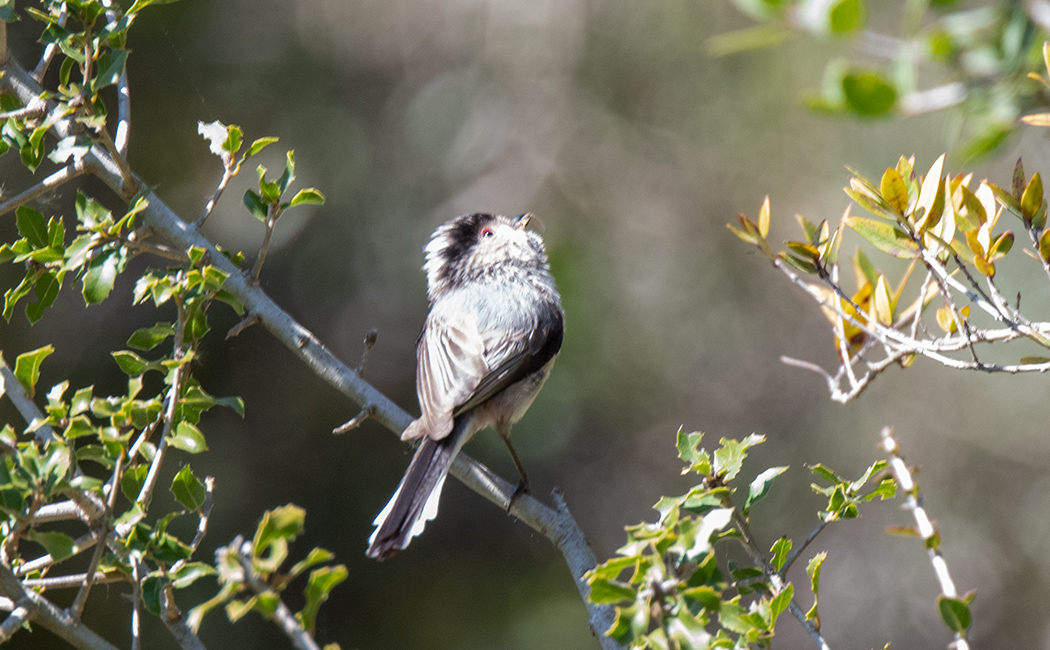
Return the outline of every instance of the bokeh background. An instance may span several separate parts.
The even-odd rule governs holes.
[[[427,308],[420,250],[435,227],[452,216],[471,211],[537,212],[568,316],[565,345],[550,382],[514,435],[538,497],[558,486],[601,559],[624,543],[623,526],[656,517],[650,506],[662,495],[686,491],[673,441],[679,425],[719,437],[768,436],[744,469],[748,479],[771,465],[791,465],[753,514],[756,535],[769,546],[783,533],[800,540],[813,528],[820,505],[804,463],[824,463],[846,475],[858,475],[876,459],[879,427],[893,424],[942,532],[944,552],[961,591],[976,588],[974,646],[1049,648],[1050,450],[1046,377],[961,374],[926,362],[884,374],[856,403],[831,404],[821,377],[780,364],[780,354],[834,364],[831,329],[809,300],[732,236],[723,225],[772,196],[774,241],[796,235],[793,214],[834,219],[845,209],[846,164],[875,177],[902,154],[916,154],[920,170],[949,148],[942,114],[866,123],[816,115],[803,108],[802,92],[818,86],[826,59],[850,46],[806,37],[769,49],[716,58],[707,54],[707,38],[751,23],[727,1],[542,0],[537,2],[378,0],[190,0],[145,11],[131,33],[132,166],[185,219],[198,216],[220,176],[221,166],[196,132],[198,120],[239,124],[248,138],[280,136],[259,162],[279,170],[285,149],[295,149],[299,185],[321,188],[327,204],[297,208],[281,219],[262,279],[262,288],[349,364],[358,364],[369,328],[380,332],[364,376],[405,408],[415,413],[413,345]],[[441,515],[405,553],[381,565],[363,557],[371,520],[392,493],[410,457],[405,445],[373,422],[339,437],[329,432],[359,411],[257,326],[226,343],[222,337],[238,318],[217,306],[196,372],[209,393],[244,397],[247,416],[213,412],[202,422],[211,452],[191,459],[196,474],[217,477],[216,505],[201,558],[239,534],[250,535],[264,510],[291,502],[307,508],[307,530],[292,555],[320,545],[335,552],[350,574],[321,612],[317,637],[350,648],[514,649],[594,647],[578,595],[558,553],[547,541],[453,481],[445,490]],[[829,551],[822,582],[822,630],[833,647],[944,647],[950,639],[935,610],[936,584],[921,543],[884,534],[885,525],[910,525],[909,515],[890,502],[866,508],[861,519],[832,526],[811,549]],[[30,328],[20,313],[0,330],[6,358],[53,341],[58,351],[44,364],[41,386],[66,378],[104,394],[123,390],[125,378],[109,357],[134,329],[160,320],[153,308],[133,305],[127,276],[104,304],[85,309],[76,289],[66,291],[40,324]],[[263,230],[239,202],[255,175],[250,167],[233,182],[205,230],[216,243],[254,255]],[[253,615],[231,626],[218,611],[205,620],[201,638],[212,648],[277,648],[289,645],[276,629]],[[1004,185],[1019,154],[1030,171],[1050,169],[1044,135],[1029,129],[975,169]],[[96,594],[85,616],[117,644],[128,645],[125,590],[112,586]],[[1020,255],[1011,279],[1035,317],[1046,318],[1046,277]],[[467,450],[509,477],[515,471],[496,435],[484,434]],[[21,23],[8,28],[22,62],[35,61],[37,25]],[[786,616],[778,628],[778,647],[812,647],[797,625]],[[0,163],[8,192],[32,182],[9,154]],[[60,641],[41,631],[16,636],[15,647],[51,647]],[[73,212],[68,194],[38,203],[46,214]],[[164,630],[152,625],[149,647],[176,647]],[[83,189],[112,204],[105,188],[87,181]],[[14,218],[0,220],[0,235],[14,236]],[[3,287],[17,283],[17,269],[3,268]]]

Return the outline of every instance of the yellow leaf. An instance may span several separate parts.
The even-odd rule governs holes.
[[[764,199],[758,215],[758,229],[760,236],[764,239],[768,236],[770,221],[770,202],[768,194]]]
[[[880,274],[874,292],[874,306],[876,319],[883,325],[891,325],[893,321],[893,307],[889,295],[886,281],[884,276]]]
[[[907,187],[899,172],[892,168],[888,168],[885,172],[881,180],[881,191],[884,199],[899,213],[903,215],[907,212],[908,204],[908,198]]]
[[[928,226],[932,226],[940,219],[944,206],[944,195],[943,166],[946,154],[942,154],[931,167],[923,180],[918,200],[915,209],[924,208],[924,216],[921,221]]]

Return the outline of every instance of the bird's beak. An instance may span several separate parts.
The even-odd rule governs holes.
[[[525,213],[515,218],[515,226],[516,228],[524,230],[535,214],[531,213]]]

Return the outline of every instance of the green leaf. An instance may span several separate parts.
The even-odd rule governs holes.
[[[265,148],[270,145],[279,141],[279,138],[275,137],[264,137],[253,141],[248,150],[244,155],[242,159],[242,162],[262,151]]]
[[[720,448],[715,451],[713,455],[712,471],[717,474],[722,475],[726,481],[730,481],[738,474],[747,455],[747,450],[752,447],[765,441],[765,437],[757,434],[751,434],[742,441],[724,438],[720,440]]]
[[[793,542],[784,535],[772,545],[771,551],[774,555],[772,562],[776,570],[780,571],[783,567],[788,555],[793,547]]]
[[[690,470],[705,475],[710,473],[710,456],[700,446],[704,434],[700,432],[687,433],[681,426],[676,435],[676,444],[680,459],[690,465]]]
[[[744,505],[743,512],[746,516],[749,512],[752,505],[767,495],[774,479],[788,469],[787,465],[767,469],[758,475],[750,484],[747,498]]]
[[[33,529],[28,532],[27,536],[35,542],[39,544],[58,562],[72,556],[76,550],[75,545],[75,540],[70,536],[60,532],[54,531],[45,532]]]
[[[321,605],[327,600],[332,589],[346,579],[348,574],[347,568],[341,564],[337,566],[319,568],[311,572],[305,591],[306,601],[304,606],[297,617],[308,632],[314,632],[317,613]]]
[[[789,606],[793,597],[793,585],[788,583],[785,588],[770,601],[770,611],[769,628],[771,632],[775,629],[775,624],[778,618]]]
[[[121,478],[121,491],[129,501],[135,502],[143,486],[150,467],[145,464],[140,464],[126,468]]]
[[[833,4],[828,12],[828,27],[832,33],[840,35],[848,34],[862,28],[864,23],[864,8],[862,0],[840,0]]]
[[[203,435],[197,427],[185,421],[181,421],[177,426],[175,431],[169,440],[170,445],[193,454],[199,453],[207,450],[207,446]]]
[[[37,296],[37,301],[26,306],[26,316],[30,323],[35,323],[41,319],[44,310],[52,305],[58,294],[61,287],[61,283],[60,276],[52,271],[48,271],[40,275],[34,286],[34,290]]]
[[[286,166],[284,171],[276,183],[278,190],[278,197],[284,193],[288,186],[295,177],[295,173],[294,150],[289,150],[286,155]]]
[[[189,511],[197,511],[203,506],[206,498],[206,489],[204,483],[197,479],[194,475],[189,465],[185,465],[174,477],[170,490],[177,500]]]
[[[16,211],[16,222],[19,233],[28,240],[31,245],[36,249],[49,247],[49,242],[48,233],[45,221],[43,215],[35,210],[26,206],[20,206]]]
[[[266,512],[260,522],[253,540],[253,556],[259,557],[277,540],[291,541],[304,530],[305,510],[292,504],[289,504]]]
[[[127,57],[129,51],[122,49],[109,50],[99,57],[96,64],[97,65],[95,77],[91,81],[90,89],[93,94],[110,85],[116,84],[123,71]]]
[[[54,346],[48,345],[37,349],[17,356],[15,367],[14,374],[31,398],[35,393],[35,386],[39,379],[39,371],[42,361],[54,352]]]
[[[811,608],[806,612],[806,620],[812,620],[819,617],[818,610],[818,605],[819,583],[822,564],[825,560],[827,556],[827,551],[822,551],[812,558],[807,565],[806,570],[806,574],[810,579],[811,587],[814,597],[814,602]]]
[[[159,369],[154,363],[149,361],[130,351],[118,351],[110,353],[122,371],[131,377],[136,377],[145,373],[146,371]]]
[[[128,346],[139,350],[146,351],[151,350],[168,338],[174,334],[174,329],[170,323],[160,322],[153,326],[136,330],[127,341]]]
[[[305,559],[295,564],[288,573],[289,578],[292,579],[303,573],[306,570],[318,564],[330,561],[335,557],[332,552],[322,548],[314,547]]]
[[[244,204],[252,215],[261,221],[265,221],[267,217],[268,208],[259,195],[250,189],[245,192],[243,199]]]
[[[15,22],[19,19],[15,8],[15,0],[0,0],[0,20],[7,22]]]
[[[842,82],[842,87],[844,98],[849,109],[861,116],[870,117],[885,115],[893,109],[897,100],[897,93],[895,88],[883,79],[877,72],[869,71],[844,75]]]
[[[943,595],[939,595],[937,600],[938,606],[942,619],[950,630],[958,634],[964,634],[971,624],[971,614],[966,603],[959,599],[955,598],[950,598]]]
[[[325,196],[318,190],[314,188],[301,189],[289,202],[289,207],[294,207],[301,204],[323,205],[325,201]]]
[[[598,578],[590,582],[591,590],[588,600],[592,603],[599,605],[616,605],[614,604],[633,601],[637,595],[637,591],[626,585],[602,578]]]
[[[177,589],[186,588],[202,577],[212,576],[217,574],[216,569],[211,565],[201,562],[189,562],[182,565],[178,570],[169,572],[169,576],[172,582],[172,586]]]
[[[883,252],[902,259],[910,259],[918,256],[918,248],[909,235],[892,224],[863,217],[849,216],[844,220],[847,225]]]
[[[123,269],[126,263],[126,259],[121,251],[115,248],[102,251],[100,255],[89,263],[82,279],[83,285],[82,291],[86,304],[96,304],[102,302],[112,290],[117,276]]]

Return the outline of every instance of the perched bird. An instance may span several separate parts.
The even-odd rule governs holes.
[[[420,439],[420,444],[393,497],[375,519],[367,556],[382,560],[402,551],[436,514],[441,490],[450,466],[464,444],[478,431],[492,425],[507,445],[521,476],[520,490],[528,490],[528,479],[509,439],[512,425],[522,417],[544,384],[562,344],[564,316],[559,293],[550,274],[543,242],[538,234],[526,229],[532,214],[515,217],[471,213],[451,220],[436,229],[424,251],[430,310],[417,343],[416,385],[422,415],[408,426],[401,436],[403,440]]]

